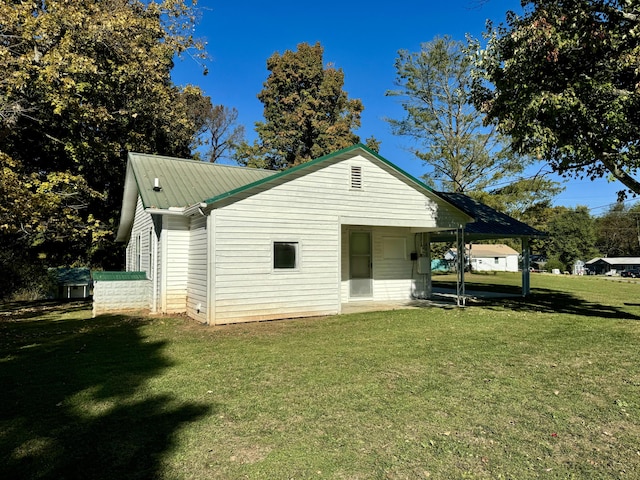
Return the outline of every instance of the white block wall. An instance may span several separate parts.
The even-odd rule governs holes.
[[[110,280],[108,281],[94,281],[93,310],[93,317],[106,313],[137,310],[148,310],[150,306],[149,303],[151,284],[151,280]]]

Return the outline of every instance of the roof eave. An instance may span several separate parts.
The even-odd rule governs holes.
[[[138,195],[138,187],[131,164],[129,153],[127,162],[124,186],[123,197],[120,214],[120,220],[116,236],[116,242],[126,242],[129,240],[134,219]]]

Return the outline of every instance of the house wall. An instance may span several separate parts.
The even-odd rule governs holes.
[[[207,318],[207,263],[208,259],[207,250],[207,217],[199,216],[193,216],[190,221],[190,227],[188,263],[187,288],[187,298],[186,302],[187,314],[191,317],[202,322],[206,322]]]
[[[106,313],[137,310],[145,310],[149,309],[149,303],[151,283],[148,279],[146,280],[116,281],[94,281],[93,309],[93,317]]]
[[[160,291],[160,296],[163,313],[185,313],[187,309],[187,291],[190,241],[190,224],[189,219],[182,216],[164,215],[163,220],[163,225],[161,237],[162,251],[162,279]]]
[[[513,272],[518,272],[518,259],[517,255],[511,255],[506,257],[497,257],[498,262],[496,264],[496,257],[472,257],[471,261],[472,263],[472,269],[476,271],[490,271]]]
[[[138,195],[134,220],[130,237],[126,250],[125,271],[144,271],[150,281],[149,294],[149,309],[154,312],[160,309],[157,298],[160,281],[160,268],[159,261],[161,249],[158,239],[160,227],[149,213],[145,212],[141,198]]]
[[[224,323],[337,313],[341,308],[342,259],[344,255],[341,225],[362,226],[391,226],[404,229],[401,234],[410,237],[410,227],[433,228],[457,225],[461,218],[457,211],[444,207],[437,199],[425,196],[382,167],[360,156],[329,165],[317,171],[297,177],[292,176],[290,181],[213,211],[213,238],[211,247],[212,267],[210,286],[211,309],[208,323]],[[410,263],[403,262],[401,266],[379,266],[378,274],[380,281],[375,288],[375,298],[394,298],[410,289]],[[273,270],[273,241],[298,242],[300,266],[292,271]],[[362,167],[362,189],[351,189],[351,166]],[[384,234],[384,228],[375,234]]]

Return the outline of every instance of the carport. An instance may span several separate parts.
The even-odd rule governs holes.
[[[495,240],[510,238],[520,239],[521,243],[522,269],[522,296],[530,295],[530,239],[547,236],[546,234],[512,217],[474,200],[464,194],[439,192],[438,195],[471,217],[475,220],[465,225],[460,225],[458,229],[425,234],[425,241],[429,243],[436,242],[455,242],[458,252],[466,252],[465,247],[467,243],[471,244],[478,241]],[[465,255],[457,255],[457,281],[456,296],[458,305],[464,305],[466,300],[464,277],[465,263]],[[427,291],[431,294],[432,288],[430,284]]]

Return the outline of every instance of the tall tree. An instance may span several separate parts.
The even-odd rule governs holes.
[[[640,204],[636,204],[630,208],[626,208],[624,203],[619,202],[612,207],[609,211],[602,216],[596,219],[596,231],[597,239],[596,244],[602,255],[611,257],[640,256]]]
[[[484,126],[484,115],[473,106],[470,99],[472,59],[465,50],[465,43],[446,37],[437,37],[432,41],[422,44],[420,52],[400,51],[395,64],[397,72],[396,83],[397,89],[388,91],[386,95],[400,98],[406,114],[402,119],[388,119],[394,134],[408,136],[418,144],[411,150],[430,170],[424,177],[426,182],[441,190],[456,192],[491,192],[494,199],[501,196],[498,207],[507,208],[505,204],[524,193],[536,192],[528,198],[534,201],[546,201],[558,191],[553,183],[541,176],[534,181],[519,179],[526,167],[533,163],[531,158],[516,155],[511,149],[508,141],[493,128]]]
[[[278,170],[297,165],[359,142],[359,137],[352,132],[360,126],[360,115],[364,108],[360,100],[350,100],[344,89],[344,71],[323,64],[323,47],[318,43],[312,46],[301,42],[297,47],[297,51],[286,50],[282,55],[276,52],[267,61],[267,68],[270,73],[258,97],[264,105],[264,122],[256,122],[256,129],[259,139],[251,145],[245,144],[240,148],[236,157],[240,163]]]
[[[486,113],[488,121],[496,125],[499,131],[512,137],[517,151],[544,159],[562,175],[596,178],[610,173],[632,192],[640,193],[640,180],[638,176],[640,164],[640,6],[639,0],[534,0],[522,2],[524,13],[521,17],[508,11],[505,24],[497,27],[488,24],[486,49],[478,50],[477,75],[473,90],[475,105]]]
[[[536,241],[536,251],[549,258],[557,258],[562,264],[564,269],[571,270],[571,266],[577,260],[587,261],[599,254],[595,246],[596,240],[595,220],[591,215],[587,207],[579,206],[575,208],[555,207],[547,210],[546,224],[544,228],[549,235],[546,239]]]
[[[199,127],[188,118],[185,91],[173,85],[170,76],[174,57],[190,48],[198,52],[201,47],[191,36],[193,10],[186,0],[143,1],[139,0],[45,0],[36,2],[11,1],[0,3],[0,107],[0,159],[6,175],[17,174],[21,185],[11,191],[21,193],[25,202],[31,202],[34,193],[41,195],[38,203],[29,203],[31,220],[22,224],[19,233],[23,246],[38,249],[39,255],[48,257],[51,264],[93,261],[104,266],[118,265],[121,253],[111,246],[112,228],[117,219],[127,150],[189,156],[192,137]],[[24,204],[14,204],[13,218],[19,219]],[[202,95],[196,88],[190,94]]]

